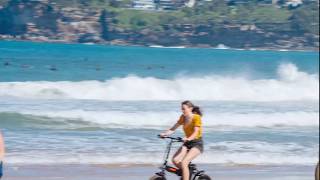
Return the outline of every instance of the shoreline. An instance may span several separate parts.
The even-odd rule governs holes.
[[[89,178],[91,180],[125,180],[128,176],[132,180],[138,180],[147,179],[152,176],[155,172],[159,171],[156,165],[129,165],[125,166],[117,165],[113,166],[107,165],[77,164],[70,165],[66,164],[58,165],[15,165],[9,164],[5,166],[5,173],[4,180],[49,180],[54,179],[71,180],[84,180]],[[217,165],[199,164],[197,168],[206,170],[207,174],[217,179],[224,180],[244,180],[248,179],[261,180],[312,180],[314,176],[314,167],[306,165],[269,165],[247,166],[233,166]],[[168,173],[168,175],[168,180],[178,178]]]
[[[109,46],[130,47],[140,47],[149,48],[170,49],[205,49],[222,50],[226,50],[247,51],[265,51],[286,52],[319,52],[320,50],[319,48],[311,48],[299,49],[293,48],[289,49],[273,47],[273,48],[268,47],[260,48],[256,47],[244,48],[236,48],[230,47],[224,48],[209,46],[172,46],[152,45],[133,44],[129,43],[125,44],[121,43],[84,43],[65,41],[54,41],[56,40],[50,41],[42,41],[32,40],[12,39],[0,39],[0,41],[13,42],[25,42],[38,43],[59,44],[81,45],[92,45]]]

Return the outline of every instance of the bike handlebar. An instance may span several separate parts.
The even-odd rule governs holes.
[[[164,136],[164,137],[160,135],[158,135],[159,138],[166,139],[164,138],[168,139],[175,140],[179,142],[183,142],[183,139],[180,137],[176,137]]]

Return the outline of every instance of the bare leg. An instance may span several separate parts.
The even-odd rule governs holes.
[[[181,165],[183,173],[183,180],[189,180],[190,176],[189,167],[188,168],[189,163],[199,155],[201,154],[200,150],[199,149],[194,147],[195,148],[190,149],[190,150],[184,158],[181,163]]]
[[[185,146],[181,146],[179,149],[174,155],[172,159],[173,164],[177,167],[181,169],[181,163],[185,156],[186,156],[187,152],[187,148]]]

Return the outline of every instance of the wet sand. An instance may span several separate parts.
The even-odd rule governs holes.
[[[5,176],[2,180],[127,180],[130,176],[130,180],[146,180],[158,170],[156,165],[7,165],[5,168]],[[203,165],[199,165],[199,169],[205,169],[208,174],[217,180],[314,180],[314,166],[251,166],[249,165],[233,166]],[[168,180],[174,180],[179,178],[169,174]]]

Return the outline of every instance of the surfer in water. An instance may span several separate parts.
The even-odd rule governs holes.
[[[183,101],[181,105],[182,114],[177,122],[168,130],[160,134],[161,137],[169,136],[174,133],[177,128],[182,125],[185,135],[183,139],[184,143],[173,156],[172,161],[174,165],[182,170],[183,180],[189,180],[190,176],[189,169],[189,163],[197,157],[203,152],[202,128],[202,123],[201,119],[202,113],[200,107],[196,106],[190,101]]]
[[[2,178],[3,174],[3,162],[5,150],[4,144],[4,140],[1,131],[0,134],[0,179]]]

